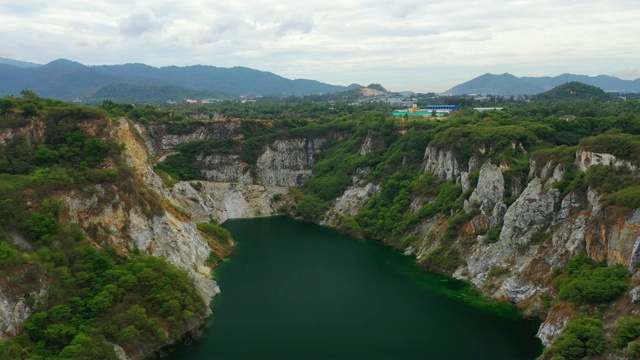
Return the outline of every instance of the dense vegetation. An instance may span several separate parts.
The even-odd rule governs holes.
[[[28,301],[35,311],[24,324],[24,333],[0,345],[0,359],[48,358],[69,359],[116,359],[111,342],[121,345],[128,354],[139,357],[157,349],[197,325],[206,313],[206,305],[188,275],[162,259],[144,255],[138,248],[127,254],[110,247],[103,247],[92,228],[82,229],[76,224],[66,221],[64,197],[69,191],[90,192],[94,185],[118,184],[122,192],[118,195],[150,216],[164,212],[157,196],[144,187],[121,156],[122,147],[107,136],[108,114],[101,109],[79,106],[39,98],[36,94],[25,90],[22,98],[0,98],[0,127],[18,129],[29,127],[41,128],[42,131],[19,132],[0,147],[0,282],[3,294],[29,294]],[[45,296],[38,295],[42,288]]]

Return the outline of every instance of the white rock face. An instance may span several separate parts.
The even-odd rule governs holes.
[[[311,175],[311,169],[315,163],[314,158],[316,153],[324,142],[324,139],[291,139],[289,140],[277,140],[273,143],[267,146],[264,152],[258,159],[256,164],[257,178],[257,183],[262,185],[279,186],[297,187],[302,185],[303,181]]]
[[[239,122],[228,122],[216,121],[206,123],[201,125],[185,123],[184,127],[192,127],[183,133],[179,134],[172,134],[167,130],[170,125],[164,124],[145,125],[137,124],[134,125],[140,133],[147,133],[147,147],[150,154],[155,155],[160,154],[173,149],[175,146],[192,141],[230,138],[234,136],[234,129],[241,125]]]
[[[638,170],[637,166],[633,165],[628,161],[619,159],[615,156],[611,154],[603,153],[599,153],[588,151],[583,149],[579,149],[576,153],[576,157],[575,164],[576,168],[580,171],[586,171],[589,167],[594,166],[607,166],[612,165],[616,167],[625,167],[635,172]]]
[[[482,214],[490,217],[491,227],[496,227],[501,225],[506,207],[503,202],[504,198],[504,179],[501,169],[489,162],[485,162],[480,169],[480,175],[478,179],[478,185],[473,191],[469,197],[469,205],[465,208],[465,212],[474,208],[479,208]]]
[[[233,182],[247,184],[253,184],[253,179],[249,170],[249,165],[241,160],[239,155],[233,154],[214,154],[204,157],[200,156],[195,159],[202,164],[203,168],[202,173],[208,181],[217,182]]]
[[[546,225],[552,216],[554,209],[554,205],[559,197],[559,191],[555,188],[545,191],[542,187],[540,178],[534,178],[528,185],[521,195],[508,209],[504,217],[504,223],[500,237],[500,241],[504,244],[513,244],[524,245],[528,243],[531,238],[542,226]]]
[[[462,170],[461,169],[452,151],[450,150],[440,149],[433,147],[427,147],[425,151],[424,160],[425,165],[424,166],[425,171],[429,171],[435,175],[441,180],[456,182]]]
[[[384,141],[381,137],[374,135],[370,133],[364,140],[359,152],[362,157],[374,151],[382,149],[385,147]]]
[[[39,143],[43,141],[45,136],[45,126],[43,122],[38,119],[31,119],[28,125],[18,128],[12,128],[0,129],[0,146],[6,145],[10,143],[17,137],[23,137],[30,143]]]
[[[555,337],[563,332],[565,327],[567,323],[570,319],[570,316],[565,315],[561,314],[554,314],[558,311],[554,308],[552,308],[548,316],[546,321],[541,325],[536,335],[541,341],[545,347],[550,346],[552,342]]]
[[[380,186],[369,182],[365,187],[358,186],[354,186],[347,189],[340,198],[337,199],[334,208],[345,215],[353,216],[357,214],[362,207],[366,204],[370,197],[380,192]]]
[[[17,335],[21,329],[23,322],[33,313],[32,306],[29,305],[28,298],[34,299],[34,305],[38,305],[47,294],[48,288],[46,279],[42,278],[37,283],[39,286],[33,291],[27,294],[21,293],[8,288],[10,284],[2,284],[3,288],[0,291],[0,342]]]
[[[228,219],[268,216],[276,214],[278,203],[274,198],[275,195],[283,195],[288,193],[289,189],[284,187],[240,184],[236,183],[218,183],[194,181],[176,183],[167,194],[174,202],[189,212],[195,221],[202,222],[214,220],[220,224]]]
[[[633,303],[639,303],[640,301],[640,286],[637,286],[631,290],[629,295],[630,297],[630,301]]]
[[[536,292],[541,291],[533,284],[525,283],[513,277],[509,277],[503,282],[499,292],[503,292],[506,296],[514,302],[518,303],[527,299],[531,298]]]

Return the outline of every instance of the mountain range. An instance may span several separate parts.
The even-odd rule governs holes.
[[[528,94],[532,95],[544,92],[568,82],[578,82],[597,87],[607,92],[640,92],[640,79],[632,80],[624,80],[616,77],[605,75],[592,76],[571,74],[564,74],[552,77],[548,76],[542,77],[517,77],[508,73],[498,75],[487,73],[471,80],[455,86],[446,92],[453,95],[474,94],[511,95]]]
[[[338,92],[360,87],[357,83],[349,86],[333,85],[306,79],[288,79],[273,73],[242,67],[225,68],[212,66],[198,65],[182,67],[172,66],[158,68],[143,64],[88,66],[69,60],[61,59],[42,65],[8,59],[0,58],[0,96],[15,95],[24,89],[32,90],[41,96],[65,100],[81,99],[89,101],[98,99],[106,93],[113,95],[118,87],[129,92],[133,89],[149,94],[146,99],[164,101],[170,99],[179,100],[186,94],[194,94],[216,98],[227,98],[243,94],[267,96],[303,95]]]

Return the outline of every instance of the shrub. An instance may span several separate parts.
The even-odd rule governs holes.
[[[215,238],[219,241],[223,243],[228,243],[231,239],[231,235],[228,230],[222,227],[215,223],[198,223],[197,226],[199,230],[206,234]]]
[[[593,318],[577,318],[568,323],[565,331],[558,340],[546,351],[555,357],[560,356],[567,359],[581,359],[586,356],[590,356],[602,354],[608,348],[608,343],[605,337],[601,321]]]
[[[326,211],[329,207],[329,203],[313,195],[305,195],[294,211],[294,215],[310,220],[317,220],[321,219]]]
[[[500,235],[502,228],[497,228],[493,229],[489,229],[486,236],[484,240],[485,243],[494,243],[498,241],[500,237]]]
[[[167,157],[164,161],[157,164],[156,168],[168,173],[172,178],[184,181],[191,180],[197,180],[201,178],[200,170],[194,162],[187,155],[181,154],[174,154]]]
[[[585,254],[580,254],[573,258],[567,266],[567,273],[562,275],[554,281],[559,290],[559,298],[577,304],[597,304],[606,303],[615,300],[626,291],[629,281],[629,272],[623,265],[619,264],[611,266],[595,266],[590,258]]]
[[[451,272],[464,263],[458,251],[454,249],[450,248],[446,248],[442,246],[438,246],[427,255],[422,261],[422,265],[428,269],[434,271]]]
[[[616,346],[620,347],[624,347],[632,341],[638,339],[640,336],[640,318],[630,317],[624,317],[619,319],[615,327],[614,334],[615,332],[614,342]]]

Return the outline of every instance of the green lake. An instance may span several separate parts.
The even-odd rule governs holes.
[[[222,291],[212,302],[213,314],[202,339],[189,345],[175,348],[170,354],[171,359],[490,359],[534,359],[542,352],[542,345],[535,335],[538,324],[522,318],[513,306],[485,301],[466,284],[447,277],[421,271],[413,258],[376,241],[355,239],[328,228],[283,217],[229,220],[224,225],[238,242],[234,254],[217,268],[215,274]]]

